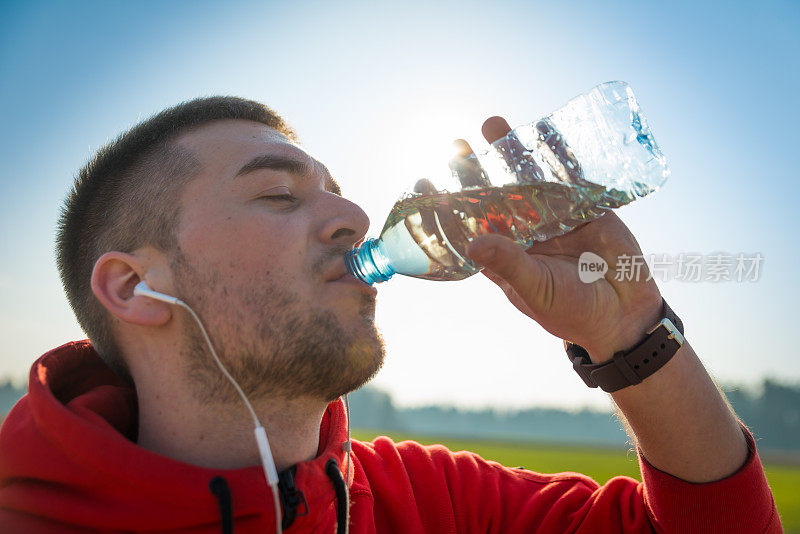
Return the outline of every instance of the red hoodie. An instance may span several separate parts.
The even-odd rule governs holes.
[[[119,380],[102,362],[87,341],[69,343],[44,355],[32,367],[28,394],[13,408],[0,429],[0,533],[95,532],[274,533],[274,507],[260,466],[231,470],[202,468],[167,458],[136,446],[137,408],[134,391]],[[352,461],[347,473],[350,501],[350,533],[500,533],[739,532],[782,532],[780,521],[751,436],[747,433],[751,454],[743,468],[721,482],[691,484],[656,469],[639,455],[644,484],[627,477],[615,477],[602,486],[578,473],[540,474],[522,469],[510,469],[468,452],[452,452],[440,445],[425,446],[409,441],[395,443],[385,436],[368,443],[353,441]],[[303,495],[288,533],[332,533],[345,517],[343,471],[345,465],[346,415],[341,400],[331,403],[323,417],[317,458],[297,465],[293,483]]]

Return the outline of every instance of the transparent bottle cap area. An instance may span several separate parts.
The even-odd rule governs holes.
[[[345,256],[350,273],[369,284],[385,281],[396,273],[431,280],[459,280],[479,272],[482,268],[466,257],[467,244],[477,236],[489,233],[499,233],[514,239],[525,247],[563,234],[583,223],[597,219],[607,211],[627,204],[660,188],[669,176],[668,166],[650,130],[631,89],[625,82],[607,82],[576,98],[541,120],[518,127],[483,151],[451,160],[449,175],[420,179],[393,205],[379,238],[368,240]]]

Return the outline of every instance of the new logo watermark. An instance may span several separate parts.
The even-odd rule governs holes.
[[[587,251],[580,254],[578,265],[578,271],[580,280],[585,283],[591,283],[604,277],[608,270],[608,263],[597,254]]]
[[[680,253],[676,255],[660,254],[634,255],[621,255],[617,257],[613,274],[616,281],[637,281],[657,278],[663,281],[675,280],[685,282],[757,282],[761,273],[764,258],[760,252],[731,254],[718,252],[706,255],[695,253]],[[587,251],[580,255],[578,265],[579,279],[585,283],[591,283],[604,277],[609,269],[607,262],[596,254]]]

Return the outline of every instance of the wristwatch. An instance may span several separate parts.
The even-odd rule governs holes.
[[[615,353],[612,359],[598,364],[592,363],[587,352],[583,347],[565,340],[565,348],[574,369],[589,388],[599,387],[606,392],[614,392],[629,386],[638,384],[664,366],[680,348],[685,340],[681,321],[662,297],[662,320],[649,329],[644,340],[632,349]]]

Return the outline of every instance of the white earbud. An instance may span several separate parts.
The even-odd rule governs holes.
[[[155,291],[149,288],[145,281],[143,280],[137,284],[134,289],[133,294],[137,296],[145,296],[153,299],[171,304],[178,305],[181,303],[180,299],[161,293]]]

